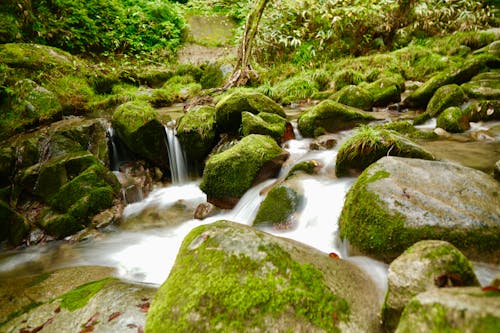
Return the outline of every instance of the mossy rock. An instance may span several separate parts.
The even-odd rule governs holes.
[[[395,121],[391,121],[380,125],[376,125],[373,127],[378,128],[394,131],[411,139],[436,139],[437,135],[433,132],[422,131],[417,129],[410,121],[404,120],[397,120]]]
[[[281,143],[283,136],[285,132],[287,123],[286,119],[276,114],[262,112],[256,115],[246,111],[241,113],[242,119],[242,133],[244,137],[251,134],[259,134],[271,136],[277,143]]]
[[[10,179],[12,176],[15,155],[13,149],[10,147],[0,147],[0,188],[10,185]]]
[[[316,136],[317,130],[321,128],[329,132],[335,132],[351,128],[356,125],[366,123],[375,119],[368,113],[366,113],[359,109],[347,106],[331,100],[326,100],[306,111],[301,114],[298,120],[298,127],[301,133],[306,137],[311,137]]]
[[[470,121],[476,122],[483,121],[500,120],[500,100],[485,100],[481,101],[478,101],[470,104],[463,112],[468,115]]]
[[[20,245],[23,239],[28,233],[30,228],[28,223],[23,216],[19,214],[14,210],[6,203],[0,200],[0,241],[8,240],[10,244],[15,245]]]
[[[200,79],[200,83],[203,90],[204,89],[215,88],[221,86],[224,80],[223,72],[221,71],[220,67],[215,64],[209,64],[203,69],[203,73]]]
[[[148,160],[165,171],[169,169],[167,142],[165,128],[158,119],[158,113],[147,102],[141,101],[132,101],[119,106],[114,113],[112,119],[112,125],[119,137],[131,151]]]
[[[360,253],[389,262],[398,256],[417,241],[429,239],[439,239],[448,241],[473,260],[497,263],[500,257],[500,207],[498,203],[500,184],[490,176],[482,172],[452,163],[395,157],[383,157],[368,168],[360,175],[349,191],[340,218],[340,237],[349,241],[353,254]]]
[[[335,170],[337,176],[340,177],[359,173],[384,156],[396,156],[412,158],[418,158],[430,160],[434,159],[433,155],[410,140],[394,131],[366,126],[363,126],[350,138],[345,141],[339,149],[337,156]]]
[[[198,163],[202,163],[208,154],[212,149],[215,146],[218,135],[215,124],[216,115],[216,108],[209,106],[201,106],[201,107],[190,110],[179,119],[177,127],[177,136],[189,160]]]
[[[373,104],[373,98],[371,94],[367,90],[362,87],[354,85],[348,85],[332,95],[330,98],[331,99],[342,104],[350,106],[367,111],[371,111]]]
[[[318,172],[321,167],[321,163],[315,160],[306,160],[308,161],[303,161],[296,164],[289,170],[285,178],[285,180],[291,179],[295,176],[302,174],[308,174],[310,175],[318,173]]]
[[[271,137],[255,134],[247,136],[230,148],[220,153],[213,155],[207,160],[200,186],[200,189],[207,194],[208,201],[218,205],[213,200],[226,199],[237,201],[254,183],[260,171],[267,164],[272,163],[273,159],[279,158],[284,152]],[[279,169],[274,171],[279,173]]]
[[[458,85],[454,84],[449,84],[451,85],[446,85],[439,88],[432,97],[427,106],[426,112],[428,112],[431,117],[436,117],[444,110],[449,107],[455,106],[455,107],[459,106],[466,101],[466,97],[462,89]]]
[[[472,78],[471,81],[463,84],[461,86],[464,91],[469,97],[474,98],[488,100],[500,99],[500,71],[488,72],[479,74]]]
[[[500,293],[492,291],[486,292],[477,287],[464,287],[460,288],[445,288],[432,290],[419,294],[409,302],[402,314],[396,333],[452,332],[497,332],[500,326],[500,303],[499,301]]]
[[[481,71],[485,64],[486,60],[484,59],[473,58],[465,63],[461,67],[448,70],[437,74],[428,80],[421,86],[410,94],[403,102],[404,106],[415,108],[425,108],[435,93],[440,87],[451,84],[461,84],[469,81],[473,77]]]
[[[66,52],[56,48],[44,45],[17,43],[8,43],[0,45],[0,62],[1,62],[13,68],[26,68],[34,70],[38,70],[41,69],[47,71],[57,68],[58,69],[73,70],[76,62],[78,63],[77,58]]]
[[[240,128],[242,119],[240,114],[245,111],[255,114],[262,112],[273,113],[278,115],[286,119],[286,114],[281,106],[268,97],[262,94],[254,92],[235,92],[225,97],[218,102],[216,106],[216,122],[219,133],[235,132]]]
[[[479,282],[474,272],[472,265],[461,252],[448,242],[436,240],[426,240],[415,243],[390,264],[388,274],[388,287],[382,312],[382,319],[384,327],[389,331],[395,331],[404,308],[409,301],[419,293],[434,289],[446,287],[473,286],[480,286]]]
[[[285,184],[281,184],[281,185],[273,187],[268,193],[266,197],[261,204],[253,223],[254,226],[262,226],[260,225],[278,227],[285,226],[289,224],[294,213],[298,210],[300,202],[300,196],[294,188]]]
[[[383,77],[370,84],[366,85],[365,89],[369,92],[373,99],[373,106],[386,106],[392,103],[396,103],[401,101],[402,84],[399,83],[395,78],[387,77]]]
[[[296,242],[276,237],[247,226],[226,221],[220,221],[195,228],[185,237],[169,276],[157,292],[148,312],[145,329],[149,332],[212,332],[258,332],[262,331],[281,332],[338,332],[342,331],[363,332],[377,332],[381,329],[376,314],[379,303],[375,286],[359,268],[345,260],[333,260],[326,255]]]
[[[462,133],[470,128],[469,119],[469,115],[463,111],[462,111],[460,107],[448,107],[437,117],[436,126],[445,130],[448,132],[457,133]]]

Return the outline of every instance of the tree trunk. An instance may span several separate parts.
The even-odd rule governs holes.
[[[236,65],[233,72],[225,84],[224,89],[227,89],[236,86],[243,86],[249,81],[252,76],[256,78],[257,74],[252,68],[249,62],[253,41],[257,32],[259,23],[263,12],[269,0],[256,0],[255,4],[248,15],[246,20],[244,33],[238,50],[238,57]]]

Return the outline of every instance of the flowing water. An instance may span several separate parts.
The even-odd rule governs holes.
[[[187,219],[179,223],[167,224],[163,227],[137,231],[129,231],[114,227],[98,237],[72,244],[65,242],[53,242],[49,244],[34,246],[23,250],[0,253],[0,277],[36,272],[69,266],[96,265],[116,267],[120,277],[133,281],[160,284],[166,279],[173,264],[182,240],[194,227],[223,219],[229,220],[247,225],[251,225],[260,204],[264,198],[266,189],[278,179],[271,179],[252,188],[243,196],[235,208],[221,212],[204,220]],[[338,237],[338,221],[346,193],[354,182],[354,178],[335,178],[334,171],[337,149],[313,151],[309,149],[310,139],[300,138],[286,142],[284,146],[290,153],[290,157],[283,167],[279,177],[283,177],[295,163],[313,159],[321,163],[322,167],[318,175],[298,177],[297,184],[303,189],[304,199],[302,205],[294,219],[294,227],[287,230],[279,230],[271,228],[263,228],[264,231],[304,243],[326,253],[334,252],[344,259],[351,261],[367,271],[376,283],[382,298],[386,289],[387,273],[387,265],[366,257],[349,257],[345,245]],[[148,209],[167,210],[181,202],[183,207],[194,210],[197,205],[206,201],[206,196],[199,188],[199,180],[188,181],[186,165],[178,155],[182,155],[177,142],[171,141],[170,136],[175,137],[175,132],[168,126],[166,130],[169,137],[169,153],[172,157],[171,161],[172,175],[176,174],[174,184],[153,190],[145,200],[128,205],[124,211],[124,220],[129,219],[140,214]],[[478,263],[476,271],[482,284],[488,284],[498,272],[498,268]],[[337,148],[353,131],[347,131],[337,134]]]
[[[180,184],[185,183],[188,179],[188,172],[186,160],[185,155],[178,140],[176,136],[176,120],[170,121],[165,128],[167,139],[168,154],[171,173],[172,182],[175,184]]]

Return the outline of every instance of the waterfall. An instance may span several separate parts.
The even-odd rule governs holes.
[[[110,167],[112,171],[119,171],[121,165],[127,162],[135,161],[134,153],[128,149],[128,148],[116,134],[113,128],[109,127],[107,131],[108,142],[110,163]]]
[[[172,183],[176,184],[180,184],[185,183],[188,179],[187,165],[184,153],[178,140],[176,135],[176,131],[175,127],[176,123],[175,120],[169,122],[165,128],[166,133],[167,137],[167,143],[169,162],[170,169],[171,171]]]

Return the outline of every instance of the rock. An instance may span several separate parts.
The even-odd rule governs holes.
[[[215,215],[219,210],[213,204],[206,202],[205,202],[198,205],[194,213],[194,218],[197,219],[202,220],[208,217]]]
[[[419,240],[432,239],[446,240],[458,248],[471,260],[498,263],[500,256],[500,207],[498,203],[500,184],[485,173],[452,163],[395,157],[384,157],[365,170],[349,190],[340,218],[340,237],[349,240],[353,253],[359,252],[389,262],[399,255],[407,248]]]
[[[496,100],[500,99],[500,72],[488,72],[479,74],[472,78],[470,82],[462,84],[461,86],[464,91],[469,97],[473,98],[491,100]]]
[[[455,133],[462,133],[470,128],[469,120],[469,116],[458,107],[452,107],[447,108],[437,117],[436,126],[443,129],[448,132]]]
[[[500,160],[498,160],[495,164],[494,173],[493,171],[494,177],[495,179],[499,181],[500,181]]]
[[[420,293],[429,290],[446,287],[471,286],[480,286],[471,264],[463,254],[448,242],[433,240],[426,240],[415,243],[390,264],[388,274],[388,288],[382,312],[382,318],[383,324],[387,331],[394,331],[397,326],[402,312],[407,303],[415,296]]]
[[[458,107],[467,99],[463,91],[459,86],[455,84],[441,86],[435,93],[429,102],[426,111],[430,117],[436,117],[443,111],[447,108],[453,106]]]
[[[253,222],[253,226],[272,226],[275,228],[287,228],[292,222],[293,214],[298,210],[300,202],[300,197],[297,191],[291,186],[285,183],[274,187],[269,191],[260,206],[256,216]]]
[[[497,40],[493,42],[488,46],[488,51],[489,53],[494,55],[498,57],[500,57],[500,41],[498,40]]]
[[[337,136],[332,134],[326,134],[317,137],[310,143],[309,148],[312,150],[328,150],[334,148],[337,143]]]
[[[345,141],[339,149],[337,156],[335,170],[337,176],[340,177],[359,173],[373,163],[385,156],[395,156],[433,160],[433,155],[412,141],[394,131],[365,126],[358,129],[355,135]]]
[[[322,167],[323,165],[319,162],[315,160],[306,160],[308,161],[303,161],[296,164],[289,170],[285,178],[285,180],[289,179],[297,175],[302,174],[317,174]]]
[[[257,183],[266,179],[277,175],[287,155],[276,143],[273,139],[267,136],[254,134],[245,137],[235,145],[228,149],[220,153],[213,155],[207,160],[200,186],[200,189],[207,194],[208,201],[222,208],[226,208],[234,206],[239,199],[249,188]],[[267,177],[259,177],[259,173],[265,171],[268,173]],[[273,161],[281,161],[277,165]],[[223,204],[225,200],[228,204]]]
[[[301,133],[306,137],[315,137],[325,133],[323,131],[334,132],[351,128],[359,124],[366,123],[374,119],[369,113],[365,113],[361,110],[341,104],[330,100],[326,100],[306,111],[301,114],[298,120],[298,127]]]
[[[186,154],[189,161],[193,161],[195,163],[202,163],[217,142],[217,135],[215,122],[216,116],[216,108],[209,106],[202,106],[190,110],[179,119],[177,129],[177,136]]]
[[[10,67],[17,68],[42,69],[48,71],[57,68],[69,70],[73,69],[78,59],[74,57],[69,53],[56,48],[44,45],[40,45],[29,43],[8,43],[0,45],[0,58],[2,62]]]
[[[10,244],[15,245],[20,245],[23,239],[28,235],[30,227],[28,223],[25,218],[14,210],[10,208],[8,204],[0,200],[0,241],[8,240]]]
[[[287,117],[282,107],[268,97],[262,94],[254,92],[236,92],[225,97],[218,102],[216,106],[216,122],[217,128],[220,133],[232,132],[236,132],[239,128],[241,124],[241,112],[246,111],[255,114],[262,112],[273,113],[285,118]]]
[[[12,304],[4,316],[5,320],[0,326],[0,330],[6,332],[33,331],[70,332],[125,332],[132,329],[143,330],[147,311],[156,289],[152,286],[123,282],[111,276],[112,269],[104,267],[73,267],[39,275],[35,277],[16,279],[16,283],[24,286],[21,292],[15,292],[17,286],[12,282],[2,283],[3,288],[0,292],[10,295],[9,299]],[[24,300],[21,295],[26,295]]]
[[[166,133],[164,127],[158,119],[158,113],[146,102],[137,100],[123,104],[117,108],[112,117],[112,125],[119,137],[127,146],[131,150],[135,153],[151,162],[163,170],[169,170],[168,154]]]
[[[366,86],[366,90],[369,92],[373,99],[373,106],[386,106],[392,103],[397,103],[401,101],[402,85],[404,88],[404,82],[400,84],[395,78],[389,77],[385,77],[374,81],[376,82],[371,83]]]
[[[376,288],[366,274],[348,261],[331,259],[325,254],[296,242],[279,238],[243,225],[226,221],[219,222],[194,228],[185,238],[170,274],[155,296],[147,316],[146,331],[155,332],[199,331],[282,332],[315,332],[340,330],[346,332],[380,332],[380,326],[377,314],[379,303]]]
[[[246,111],[241,113],[242,119],[242,133],[244,137],[251,134],[259,134],[271,136],[278,144],[282,142],[282,139],[285,133],[287,123],[286,119],[276,114],[262,112],[256,115]]]
[[[14,163],[14,159],[15,157],[13,149],[10,147],[0,147],[0,188],[11,185],[11,179],[13,171]]]
[[[466,82],[479,73],[484,64],[485,60],[477,57],[468,61],[458,68],[454,68],[437,74],[424,83],[424,84],[410,94],[403,102],[404,107],[421,108],[425,108],[434,94],[440,87],[451,84],[461,84]]]
[[[446,288],[428,291],[417,295],[406,307],[403,313],[399,324],[395,333],[445,332],[497,332],[500,325],[500,306],[499,297],[500,293],[496,292],[486,292],[476,287],[465,287],[461,288]]]
[[[331,99],[342,104],[357,108],[363,110],[367,111],[371,111],[373,103],[373,98],[369,91],[362,87],[354,85],[349,85],[344,87],[340,90],[332,95],[330,98]]]
[[[470,104],[463,112],[468,115],[470,121],[476,122],[483,121],[500,120],[500,100],[485,100],[481,101],[478,101]]]

